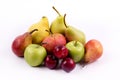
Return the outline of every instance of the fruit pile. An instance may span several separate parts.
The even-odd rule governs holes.
[[[21,35],[17,36],[14,40],[12,44],[12,50],[15,55],[19,57],[24,57],[25,61],[31,66],[37,66],[44,65],[44,66],[49,68],[50,69],[56,69],[60,68],[67,72],[69,72],[73,70],[78,63],[88,64],[93,62],[100,58],[103,52],[103,48],[101,43],[97,40],[96,39],[92,39],[87,42],[86,43],[86,38],[84,33],[74,27],[67,25],[65,20],[66,14],[64,16],[62,15],[53,7],[53,9],[57,12],[58,16],[49,26],[49,22],[47,17],[45,16],[43,16],[39,22],[32,25],[28,30],[28,31]]]

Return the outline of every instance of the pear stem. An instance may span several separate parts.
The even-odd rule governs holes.
[[[46,31],[51,35],[49,36],[53,36],[53,33],[51,31],[47,30],[44,31]]]
[[[64,24],[67,29],[69,27],[67,26],[65,18],[66,18],[66,14],[64,14]]]
[[[83,61],[83,62],[80,63],[83,69],[87,64],[89,63],[87,63]]]
[[[51,31],[47,30],[44,31],[46,31],[50,34],[53,34]]]
[[[32,29],[34,30],[30,31],[30,35],[31,34],[36,31],[38,31],[38,29]]]
[[[59,16],[61,16],[61,15],[57,9],[53,6],[52,8],[56,11]]]

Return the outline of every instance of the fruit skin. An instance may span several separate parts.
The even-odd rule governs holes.
[[[34,29],[38,29],[38,31],[33,33],[32,35],[33,43],[38,43],[36,44],[41,43],[42,40],[49,35],[49,31],[48,33],[49,29],[49,25],[48,18],[44,16],[43,16],[41,20],[37,23],[36,23],[31,26],[29,26],[31,27],[27,30],[30,31]],[[46,32],[46,30],[47,30],[47,31]]]
[[[55,56],[51,55],[47,55],[46,59],[45,60],[45,66],[49,68],[50,69],[55,69],[56,68],[58,64],[58,60]]]
[[[84,59],[86,63],[91,63],[95,61],[102,56],[103,52],[103,48],[101,43],[97,40],[93,39],[89,40],[85,45],[85,49],[86,51]]]
[[[43,16],[41,20],[37,23],[39,25],[37,26],[47,27],[45,28],[49,29],[49,22],[47,17],[45,16]]]
[[[79,41],[84,45],[86,41],[86,39],[85,34],[81,31],[71,26],[68,26],[66,30],[65,31],[65,37],[66,37],[68,41],[73,41],[74,40]]]
[[[65,16],[62,16],[55,8],[55,7],[52,8],[58,13],[58,17],[56,17],[56,19],[52,21],[51,26],[50,24],[50,29],[52,33],[59,33],[64,34],[66,27],[64,23],[64,20]]]
[[[28,46],[27,47],[25,50],[24,55],[25,60],[29,65],[33,66],[37,66],[41,65],[47,55],[46,49],[43,47],[37,44],[31,44]]]
[[[84,57],[84,51],[85,53],[84,47],[82,43],[78,41],[71,41],[67,43],[66,46],[69,52],[70,57],[77,63],[78,62]]]
[[[36,23],[31,26],[33,26],[46,27],[48,30],[49,28],[49,21],[47,17],[46,16],[42,16],[42,17],[39,22]]]
[[[31,34],[35,31],[37,31],[37,29],[35,29],[30,32],[26,32],[23,34],[16,37],[12,43],[12,47],[11,45],[12,49],[12,50],[16,56],[23,57],[24,55],[24,51],[26,47],[30,44],[32,44],[32,38]]]
[[[55,34],[51,34],[45,38],[42,42],[42,46],[46,48],[44,49],[46,49],[48,53],[53,53],[53,50],[55,46],[60,45],[65,45],[66,44],[66,40],[64,36],[62,34],[58,33],[53,33]]]
[[[74,61],[70,58],[65,58],[62,62],[61,64],[61,68],[65,71],[67,72],[71,72],[75,67],[76,65]]]
[[[60,45],[56,46],[53,50],[53,54],[59,59],[62,59],[67,57],[68,55],[68,48],[67,50],[66,46],[62,45]]]
[[[66,24],[65,18],[66,16],[65,14],[64,20],[64,24],[66,28],[65,31],[65,36],[68,42],[71,41],[75,41],[73,40],[78,41],[79,41],[84,45],[86,41],[86,37],[84,33],[80,30],[76,29],[76,28]]]

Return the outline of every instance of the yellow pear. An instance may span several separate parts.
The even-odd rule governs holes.
[[[49,22],[47,17],[45,16],[43,16],[41,20],[37,23],[35,23],[39,25],[37,26],[41,26],[44,27],[49,28]]]
[[[60,33],[64,35],[66,27],[64,23],[64,19],[66,15],[66,13],[64,16],[60,14],[54,6],[53,5],[53,9],[57,12],[58,16],[58,17],[55,18],[52,22],[50,26],[50,29],[52,33]]]
[[[49,25],[48,18],[44,16],[43,16],[40,21],[36,23],[31,26],[30,27],[28,30],[29,31],[31,31],[35,29],[38,29],[38,31],[34,32],[32,35],[33,44],[34,43],[40,43],[43,39],[49,35]]]

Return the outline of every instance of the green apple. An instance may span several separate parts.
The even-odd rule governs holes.
[[[41,64],[42,64],[43,61],[47,54],[46,49],[43,47],[37,44],[31,44],[26,47],[28,48],[26,48],[24,53],[24,57],[27,63],[32,66],[37,66]]]
[[[78,62],[84,57],[84,50],[85,52],[83,44],[81,42],[77,41],[71,41],[67,43],[66,46],[69,52],[70,57],[77,63]]]

